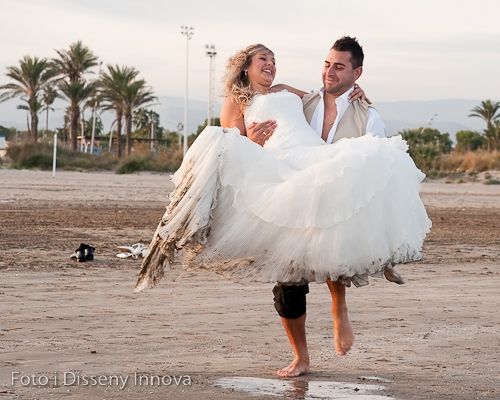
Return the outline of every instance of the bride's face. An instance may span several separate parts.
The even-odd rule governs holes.
[[[251,57],[251,62],[247,70],[249,80],[252,86],[259,86],[270,87],[274,79],[276,72],[275,60],[273,52],[263,51],[258,53]]]

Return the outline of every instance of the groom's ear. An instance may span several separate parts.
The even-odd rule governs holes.
[[[356,80],[359,79],[362,74],[363,70],[362,71],[362,66],[360,66],[354,69],[354,75]]]

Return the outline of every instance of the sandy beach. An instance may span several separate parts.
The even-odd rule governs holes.
[[[352,351],[345,357],[337,357],[333,351],[329,293],[326,285],[312,285],[308,300],[307,325],[312,374],[279,382],[274,372],[292,360],[288,345],[273,304],[272,284],[244,286],[224,280],[210,273],[169,273],[157,288],[138,294],[132,293],[140,260],[116,258],[119,244],[148,243],[164,210],[172,186],[166,174],[117,175],[109,173],[58,172],[54,179],[49,172],[0,169],[0,399],[248,399],[252,391],[255,399],[287,398],[291,399],[336,398],[334,392],[320,391],[321,386],[340,381],[347,393],[345,399],[500,399],[500,186],[477,183],[449,184],[438,182],[423,183],[422,195],[434,226],[424,245],[424,261],[397,267],[407,282],[401,286],[374,279],[368,287],[348,289],[348,302],[356,338]],[[97,247],[94,262],[73,263],[68,256],[83,242]],[[236,377],[255,383],[253,389],[239,390]],[[367,383],[380,385],[375,394],[363,394]],[[91,377],[103,381],[91,385]]]

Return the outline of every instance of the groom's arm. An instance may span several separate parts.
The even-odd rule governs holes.
[[[277,84],[271,87],[270,92],[274,93],[275,92],[279,92],[285,90],[295,94],[301,98],[305,95],[309,93],[285,84]],[[354,89],[349,95],[349,101],[352,101],[360,99],[365,101],[371,104],[371,101],[367,98],[365,92],[358,84],[354,84]]]
[[[306,94],[308,93],[296,88],[290,86],[285,84],[277,84],[273,86],[272,86],[270,90],[270,92],[274,93],[275,92],[279,92],[285,90],[287,91],[295,94],[301,98]]]
[[[368,107],[368,118],[366,128],[366,134],[371,134],[369,135],[380,137],[387,137],[386,127],[384,122],[382,118],[376,109],[372,107]]]

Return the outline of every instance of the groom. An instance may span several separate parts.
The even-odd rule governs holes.
[[[343,138],[357,137],[367,134],[385,137],[385,125],[378,112],[365,101],[349,102],[349,95],[353,92],[355,83],[361,75],[364,56],[362,48],[355,38],[345,36],[336,41],[326,57],[322,71],[323,86],[321,90],[306,94],[302,97],[304,114],[309,124],[326,143],[331,144]],[[278,283],[273,289],[275,307],[280,317],[294,355],[293,361],[286,367],[277,371],[278,375],[285,377],[295,377],[309,372],[309,357],[305,332],[306,310],[306,295],[309,291],[308,283],[299,285]],[[351,348],[354,337],[348,313],[345,296],[346,285],[350,285],[350,281],[345,282],[328,280],[327,284],[332,297],[332,311],[335,351],[340,355],[345,355]],[[261,141],[263,134],[266,140],[270,137],[276,126],[271,120],[247,128],[247,137],[256,142]],[[395,272],[390,271],[386,273],[395,275],[386,278],[393,281],[399,278]],[[357,287],[368,282],[353,281]]]

